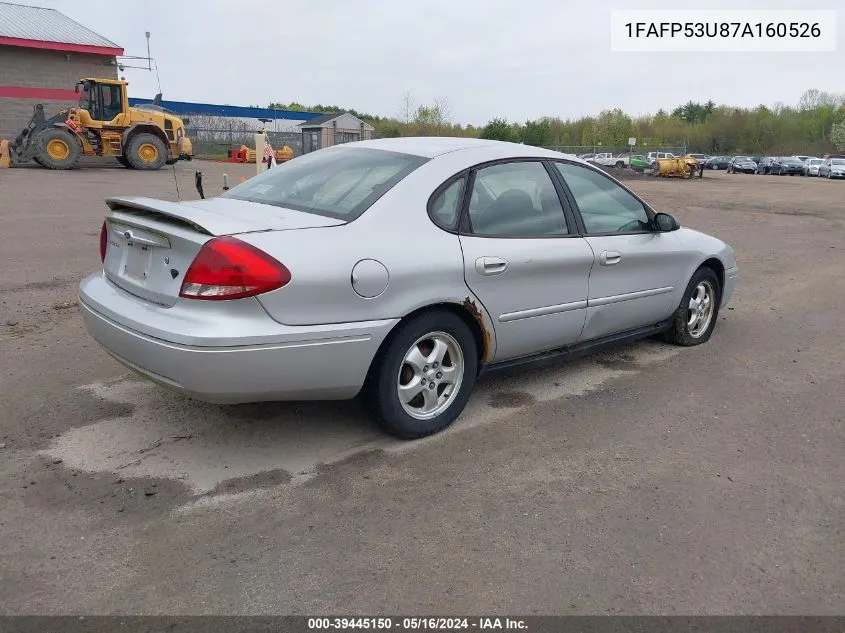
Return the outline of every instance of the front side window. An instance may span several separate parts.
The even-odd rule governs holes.
[[[469,208],[471,230],[474,235],[493,237],[539,237],[565,235],[569,232],[561,203],[550,176],[541,162],[529,161],[500,164],[482,168],[475,173]]]
[[[581,213],[587,233],[625,233],[649,231],[651,227],[650,219],[642,203],[630,193],[605,176],[592,169],[579,165],[564,163],[555,163],[571,192]]]
[[[291,160],[252,178],[223,194],[225,197],[288,208],[318,215],[351,221],[361,215],[378,199],[404,178],[428,160],[421,156],[364,148],[343,148],[317,151]]]
[[[87,110],[90,114],[93,109],[92,96],[93,93],[87,82],[80,85],[78,107],[83,110]]]

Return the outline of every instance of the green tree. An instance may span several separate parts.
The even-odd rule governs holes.
[[[841,121],[832,125],[830,136],[830,139],[838,151],[845,151],[845,121]]]
[[[551,144],[551,130],[549,121],[545,119],[534,121],[527,121],[522,129],[522,142],[528,145],[537,146],[546,146]]]
[[[632,119],[620,109],[615,109],[602,111],[599,116],[595,126],[597,138],[603,145],[609,147],[619,147],[626,146],[629,138],[634,135],[634,127]]]
[[[505,119],[499,118],[494,118],[485,125],[481,131],[480,138],[493,140],[508,141],[514,141],[513,130],[510,124]]]

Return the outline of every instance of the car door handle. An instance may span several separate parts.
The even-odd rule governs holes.
[[[505,259],[498,257],[479,257],[475,263],[475,267],[478,274],[485,275],[490,275],[501,274],[507,269],[508,263]]]
[[[600,264],[605,266],[614,265],[620,262],[622,257],[621,253],[617,251],[603,251],[600,255],[599,262],[600,260]]]

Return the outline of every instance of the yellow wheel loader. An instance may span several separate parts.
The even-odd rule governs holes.
[[[83,155],[114,157],[125,167],[146,170],[156,170],[165,165],[192,158],[192,146],[185,133],[185,126],[188,122],[160,107],[161,95],[157,95],[152,106],[128,107],[127,82],[113,79],[83,79],[76,84],[76,92],[79,96],[78,105],[46,119],[42,104],[36,105],[31,121],[9,146],[12,165],[34,161],[49,169],[69,169],[75,166]]]

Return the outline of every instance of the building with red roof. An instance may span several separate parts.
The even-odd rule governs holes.
[[[117,78],[118,68],[117,57],[125,53],[121,47],[54,9],[0,2],[0,121],[0,138],[14,138],[31,118],[34,104],[43,103],[48,116],[77,102],[74,85],[80,78],[91,77]]]

